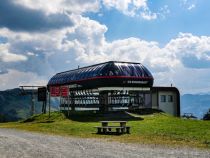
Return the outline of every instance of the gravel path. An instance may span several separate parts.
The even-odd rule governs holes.
[[[210,151],[196,149],[186,148],[171,148],[151,146],[144,145],[128,144],[121,143],[115,142],[106,142],[105,140],[93,139],[72,138],[59,136],[54,136],[35,133],[27,132],[20,131],[12,129],[4,129],[0,128],[0,157],[3,158],[51,158],[76,158],[80,157],[85,158],[87,157],[92,158],[139,158],[150,158],[154,157],[165,158],[163,157],[170,158],[192,158],[210,158]]]

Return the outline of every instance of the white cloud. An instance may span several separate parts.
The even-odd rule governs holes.
[[[119,60],[135,62],[140,62],[148,67],[154,75],[156,85],[168,86],[172,83],[176,86],[183,92],[188,92],[205,91],[210,85],[208,78],[210,78],[210,37],[206,36],[196,36],[189,33],[180,33],[176,38],[172,39],[164,46],[160,47],[157,41],[148,41],[137,38],[131,38],[109,41],[105,38],[105,34],[108,28],[98,22],[77,14],[80,14],[84,11],[78,12],[76,8],[68,17],[73,23],[73,25],[60,29],[48,31],[44,33],[38,33],[16,32],[6,29],[0,29],[0,36],[6,38],[6,43],[0,45],[0,58],[1,62],[0,69],[0,80],[4,82],[0,83],[1,89],[16,87],[21,84],[29,84],[33,85],[40,84],[46,84],[48,79],[57,72],[63,71],[75,68],[78,66],[89,65],[110,60]],[[104,5],[111,8],[114,7],[121,11],[126,10],[132,14],[136,14],[136,8],[141,8],[143,12],[148,11],[144,18],[151,20],[156,18],[154,14],[147,9],[147,1],[133,1],[129,0],[125,1],[113,1],[103,0]],[[49,6],[40,5],[45,2],[39,0],[35,6],[32,1],[26,0],[19,0],[19,2],[25,1],[28,7],[46,9],[43,7],[48,7],[47,12],[57,12],[59,7],[55,8],[53,6],[54,4],[49,3]],[[129,8],[131,1],[135,7],[133,11]],[[61,1],[65,4],[71,1]],[[90,8],[86,10],[95,10]],[[56,3],[62,2],[57,0]],[[79,7],[79,0],[77,4]],[[193,62],[188,62],[192,60],[193,58]],[[20,61],[18,62],[11,62],[13,61]],[[89,2],[94,2],[90,0]]]
[[[74,48],[77,55],[77,60],[88,64],[100,62],[110,60],[120,60],[133,61],[145,63],[157,71],[165,71],[171,67],[175,67],[179,62],[169,51],[165,49],[161,49],[156,42],[151,41],[151,42],[146,41],[136,38],[131,38],[119,40],[116,40],[112,42],[107,42],[104,36],[107,29],[104,25],[100,25],[100,24],[94,21],[87,19],[89,18],[80,17],[80,20],[78,20],[79,25],[76,25],[72,32],[68,34],[67,38],[65,40],[66,45],[70,45],[69,48],[71,47]],[[170,60],[172,62],[166,62]],[[64,47],[67,48],[67,46]]]
[[[23,85],[38,85],[42,86],[46,85],[48,81],[47,81],[45,77],[39,76],[36,74],[32,72],[23,72],[12,69],[10,69],[7,71],[9,72],[2,75],[0,75],[1,85],[1,89],[11,89],[15,87],[17,87]]]
[[[8,47],[9,49],[9,44],[0,44],[0,61],[5,62],[13,62],[26,61],[27,59],[27,57],[23,55],[13,53],[9,52]]]
[[[114,8],[118,10],[124,14],[133,17],[140,17],[146,20],[152,20],[156,19],[158,14],[151,11],[148,6],[147,4],[147,0],[102,0],[104,6],[108,8],[109,9]]]
[[[127,15],[129,15],[134,16],[135,12],[134,14],[134,7],[133,9],[129,9],[129,7],[132,3],[133,4],[141,8],[142,7],[144,6],[140,5],[140,6],[137,4],[135,4],[131,1],[133,0],[103,0],[103,5],[110,9],[113,8],[117,9],[118,10]]]
[[[139,8],[142,7],[146,7],[147,5],[147,0],[133,0],[133,4],[137,7]]]
[[[34,56],[36,55],[32,52],[27,52],[27,55],[30,56]]]
[[[40,9],[48,14],[67,11],[67,12],[79,14],[86,12],[96,12],[98,11],[100,7],[99,2],[98,0],[53,0],[53,2],[50,0],[17,0],[14,2],[25,6],[32,9]]]
[[[187,9],[190,10],[191,10],[196,7],[195,4],[190,5]]]
[[[48,60],[48,57],[55,53],[59,52],[61,43],[62,43],[62,39],[64,35],[62,30],[57,30],[44,33],[39,33],[15,32],[5,29],[0,29],[0,36],[7,38],[7,43],[3,45],[7,45],[7,49],[5,49],[6,53],[4,53],[4,57],[0,66],[0,69],[16,69],[20,71],[25,71],[34,72],[38,74],[46,74],[46,72],[51,73],[55,73],[55,71],[51,68],[50,63]],[[17,60],[21,62],[11,63],[5,62],[8,61],[14,61]],[[10,56],[8,56],[8,52],[7,51],[13,52],[12,56],[14,57],[12,59],[11,57],[11,53],[9,54]],[[5,58],[5,54],[7,55]]]
[[[197,0],[180,0],[180,3],[181,7],[185,8],[183,9],[191,10],[195,8],[196,8],[196,6]]]
[[[175,38],[170,40],[163,48],[159,47],[158,43],[153,41],[146,41],[136,38],[131,38],[119,40],[116,40],[112,42],[107,42],[104,36],[105,30],[102,25],[93,21],[89,21],[89,19],[81,17],[80,23],[84,25],[78,25],[74,30],[74,39],[67,39],[74,42],[74,48],[77,53],[77,63],[86,63],[87,65],[106,61],[111,60],[120,60],[125,61],[140,62],[147,66],[152,72],[155,77],[155,84],[165,86],[172,84],[180,88],[181,92],[194,92],[203,91],[207,89],[205,85],[210,86],[210,82],[205,79],[210,77],[210,63],[207,62],[210,58],[210,37],[206,36],[195,36],[189,33],[181,33]],[[195,78],[201,82],[206,83],[204,84],[193,85],[193,78]],[[186,61],[190,61],[192,57],[198,64],[196,66],[194,62],[190,63],[186,63]],[[95,32],[100,32],[101,36],[94,36]],[[84,38],[82,35],[87,35],[88,38]],[[201,75],[198,78],[197,74]],[[93,41],[100,41],[98,43]],[[202,63],[206,62],[206,65]],[[193,73],[194,70],[197,73]],[[188,73],[189,71],[189,75],[185,75]],[[199,85],[203,85],[200,88]],[[84,27],[85,29],[79,28]],[[70,34],[71,37],[73,34]]]
[[[148,6],[148,0],[85,0],[87,1],[81,0],[53,0],[53,3],[49,0],[45,0],[45,1],[41,0],[37,0],[33,1],[29,0],[17,0],[13,2],[16,3],[20,5],[22,5],[28,8],[41,10],[47,14],[47,15],[51,14],[60,13],[66,12],[71,14],[71,13],[80,15],[87,12],[100,12],[100,11],[102,7],[103,6],[109,9],[115,9],[128,16],[135,17],[139,17],[146,20],[153,20],[158,18],[158,16],[163,17],[167,14],[166,11],[162,8],[157,12],[152,12]]]
[[[178,37],[175,39],[173,39],[165,46],[169,51],[174,53],[177,57],[177,58],[190,57],[192,56],[198,59],[202,59],[209,60],[210,62],[210,37],[206,36],[193,36],[192,34],[188,33],[180,33]]]
[[[148,12],[143,12],[141,13],[141,17],[146,20],[152,20],[157,18],[157,14],[155,13],[150,12],[152,11],[146,11]]]
[[[57,72],[75,68],[79,65],[82,66],[112,60],[118,60],[136,62],[140,62],[148,67],[154,75],[156,85],[169,86],[172,82],[175,86],[179,87],[182,92],[188,92],[189,90],[195,92],[199,89],[199,91],[206,90],[205,86],[210,84],[206,79],[210,77],[210,66],[209,62],[210,56],[210,37],[206,36],[195,36],[189,33],[180,33],[176,38],[172,39],[164,46],[160,47],[158,43],[154,41],[147,41],[137,38],[131,38],[116,40],[109,42],[105,39],[105,34],[108,28],[98,22],[79,15],[72,14],[69,18],[74,22],[74,26],[59,30],[54,30],[43,34],[39,33],[29,34],[31,33],[14,32],[4,29],[0,29],[0,35],[7,38],[9,45],[7,46],[7,50],[13,50],[15,54],[26,56],[27,54],[28,60],[23,63],[9,65],[2,63],[7,69],[1,69],[5,72],[8,70],[10,75],[6,75],[7,73],[3,73],[4,77],[6,76],[17,75],[18,80],[9,80],[13,86],[19,84],[21,80],[20,74],[23,74],[27,81],[20,83],[27,83],[34,84],[35,80],[39,81],[39,76],[49,78]],[[193,78],[199,80],[197,84],[193,84]],[[32,73],[33,79],[26,75]],[[186,63],[192,59],[194,60],[193,63]],[[196,67],[195,62],[197,62],[199,67]],[[6,87],[5,83],[0,87]],[[201,84],[197,85],[200,82],[207,84]],[[37,54],[37,56],[32,54]]]
[[[161,7],[159,12],[157,13],[158,17],[164,18],[163,19],[167,17],[167,15],[169,15],[171,11],[170,10],[168,5],[163,5],[165,6]]]

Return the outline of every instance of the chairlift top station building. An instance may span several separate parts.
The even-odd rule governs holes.
[[[53,76],[49,81],[47,86],[51,96],[54,97],[61,97],[60,109],[63,111],[74,110],[78,108],[83,109],[98,109],[104,111],[114,110],[119,109],[135,109],[150,108],[159,109],[164,111],[174,116],[180,116],[180,97],[178,89],[174,87],[153,87],[153,83],[154,79],[152,75],[146,67],[139,63],[126,62],[112,61],[102,63],[59,73]]]

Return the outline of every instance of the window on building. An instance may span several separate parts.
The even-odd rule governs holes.
[[[173,102],[173,96],[172,95],[168,95],[168,102]]]
[[[161,98],[160,97],[161,102],[166,102],[166,95],[162,95],[160,96]]]

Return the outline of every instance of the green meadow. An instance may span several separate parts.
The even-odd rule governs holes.
[[[44,114],[36,115],[26,120],[17,122],[5,123],[1,123],[0,126],[2,128],[13,128],[23,130],[45,133],[49,134],[75,137],[90,138],[96,138],[105,139],[109,141],[116,141],[130,143],[153,144],[168,146],[185,146],[202,148],[206,148],[210,149],[210,121],[194,120],[189,120],[173,117],[161,112],[155,112],[147,114],[133,113],[115,112],[108,114],[89,112],[71,112],[67,118],[63,113],[57,112],[51,112],[50,118],[48,114]],[[126,120],[128,121],[127,125],[131,127],[131,134],[115,135],[102,135],[96,134],[96,130],[93,126],[99,126],[101,120]]]

